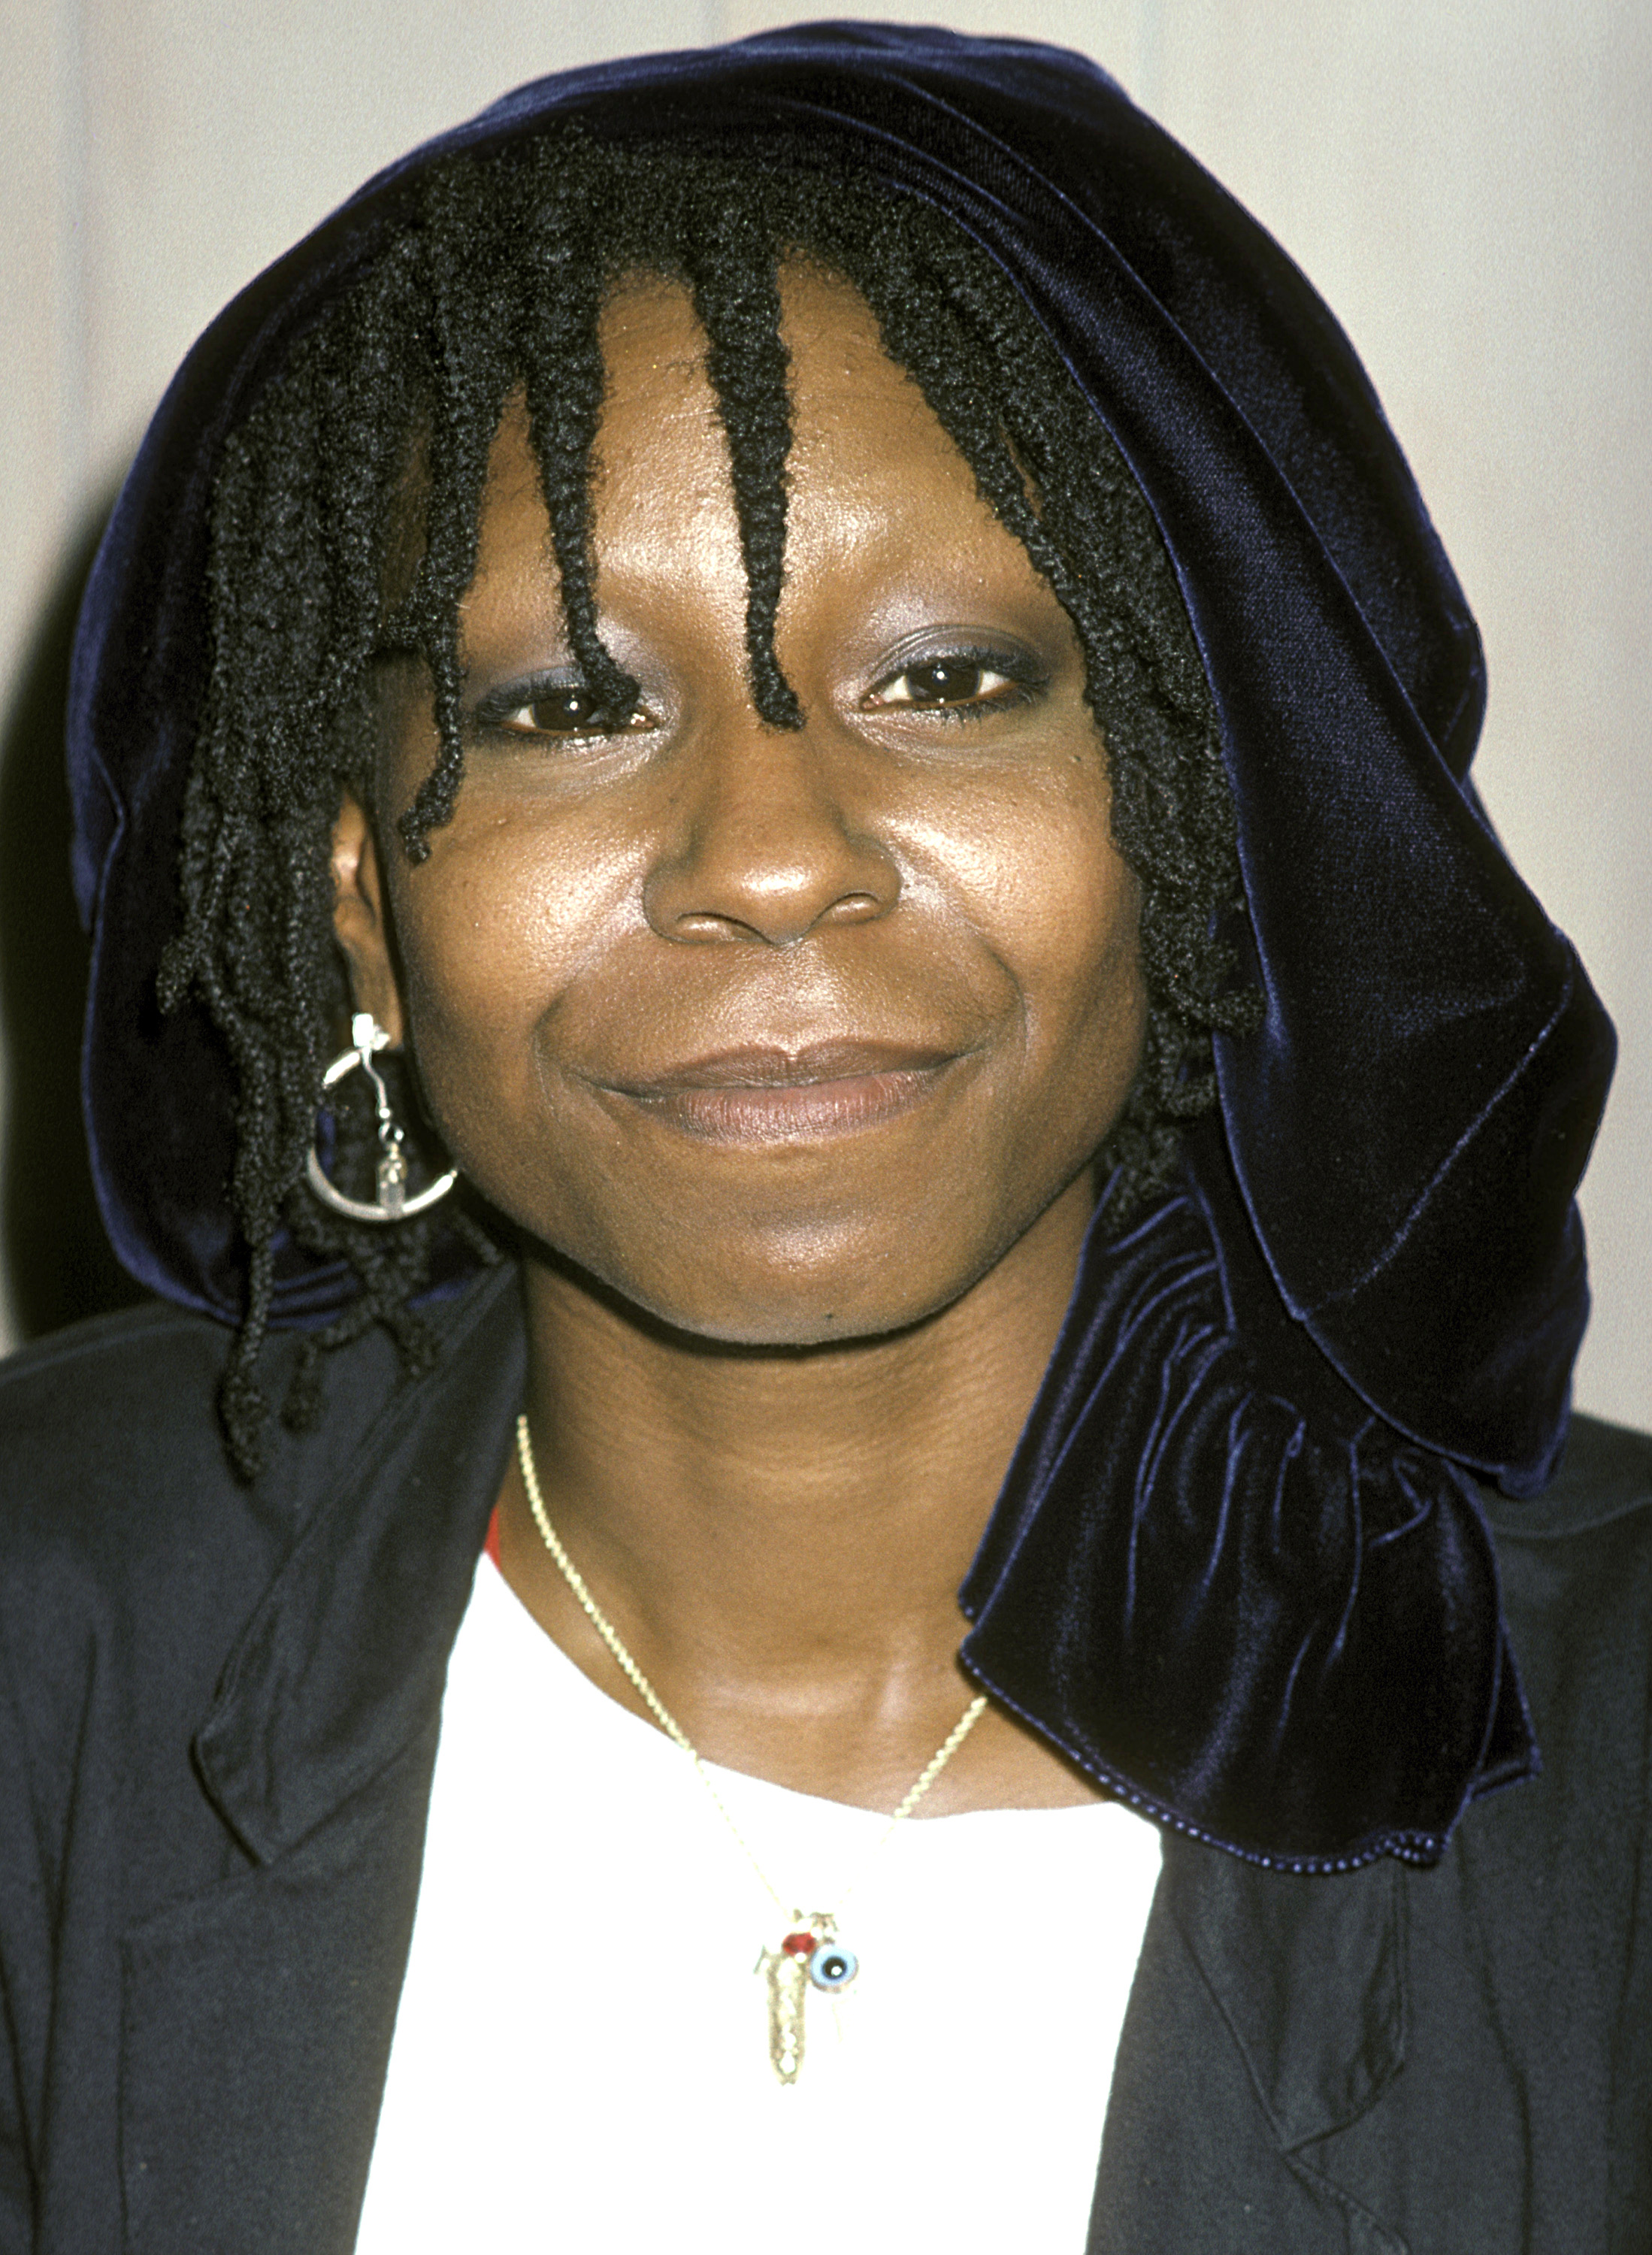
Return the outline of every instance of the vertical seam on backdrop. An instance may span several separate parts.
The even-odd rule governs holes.
[[[57,223],[59,236],[56,340],[61,405],[58,484],[64,525],[75,525],[85,505],[88,466],[86,275],[86,120],[84,0],[56,0],[56,72],[59,115],[56,157],[58,175]]]

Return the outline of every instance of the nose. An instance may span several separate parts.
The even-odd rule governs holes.
[[[840,758],[833,759],[828,727],[809,721],[795,731],[769,728],[749,707],[705,729],[677,769],[672,820],[645,885],[645,910],[653,930],[675,943],[743,942],[789,947],[819,929],[876,920],[892,909],[900,891],[899,870],[890,854],[865,826],[866,808],[847,804]]]

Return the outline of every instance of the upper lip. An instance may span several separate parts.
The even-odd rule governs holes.
[[[931,1071],[951,1062],[957,1050],[899,1042],[834,1038],[791,1050],[777,1046],[749,1045],[714,1052],[643,1075],[615,1077],[608,1085],[630,1094],[662,1094],[697,1088],[803,1086],[884,1073]]]

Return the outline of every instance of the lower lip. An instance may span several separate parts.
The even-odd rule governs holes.
[[[733,1144],[770,1144],[825,1138],[854,1132],[891,1120],[917,1107],[931,1095],[947,1066],[940,1064],[799,1085],[693,1086],[657,1092],[623,1091],[629,1100],[701,1141]]]

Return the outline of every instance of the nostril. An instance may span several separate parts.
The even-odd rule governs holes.
[[[742,917],[728,910],[686,908],[664,920],[656,913],[650,919],[662,936],[678,940],[756,942],[770,947],[790,948],[824,927],[872,922],[884,914],[892,902],[870,890],[857,890],[840,895],[817,910],[806,901],[766,903],[762,912]]]
[[[770,936],[754,924],[732,916],[714,911],[685,911],[673,920],[671,930],[674,936],[695,939],[765,939]]]
[[[730,914],[707,910],[683,912],[673,920],[674,936],[692,939],[757,941],[770,946],[786,947],[797,945],[822,926],[871,921],[882,912],[875,895],[859,893],[840,898],[817,915],[789,918],[773,914],[756,923]]]
[[[876,839],[849,832],[833,812],[828,820],[813,801],[780,823],[771,809],[713,807],[714,820],[705,812],[644,876],[643,903],[649,922],[660,937],[680,942],[749,941],[786,948],[817,931],[875,921],[891,910],[903,889],[899,868]]]

